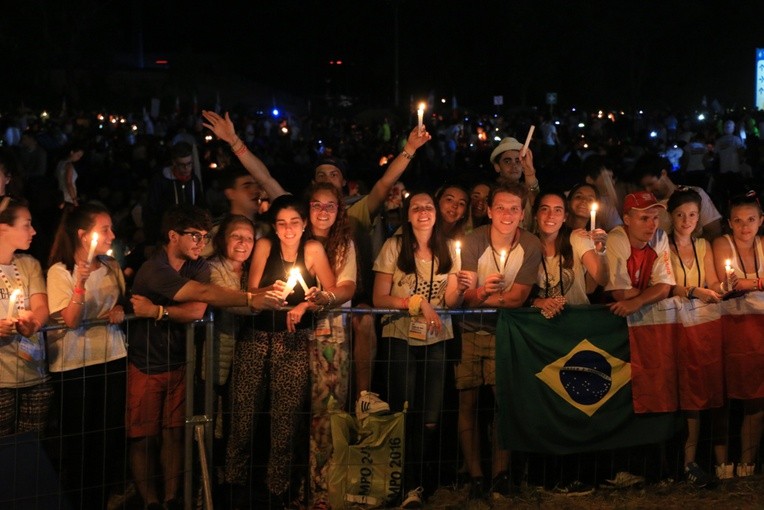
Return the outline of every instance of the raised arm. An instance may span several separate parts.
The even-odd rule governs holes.
[[[271,200],[287,193],[280,184],[271,175],[265,164],[258,157],[254,155],[238,137],[236,133],[234,125],[226,111],[224,118],[214,112],[203,110],[202,115],[208,121],[202,125],[209,129],[220,139],[228,143],[231,147],[231,149],[244,167],[263,188],[266,192]]]
[[[368,195],[367,203],[370,216],[373,218],[379,211],[392,187],[399,179],[408,166],[416,151],[424,144],[431,139],[431,135],[423,128],[421,131],[416,126],[410,133],[402,152],[396,156],[382,176],[374,185]]]

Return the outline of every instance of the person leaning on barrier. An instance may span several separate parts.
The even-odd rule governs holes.
[[[670,260],[668,239],[664,231],[658,228],[660,208],[666,208],[649,192],[638,192],[627,195],[624,200],[623,213],[624,225],[615,228],[608,234],[606,247],[610,274],[610,278],[605,288],[615,302],[610,304],[610,309],[614,314],[625,317],[637,311],[645,305],[655,303],[667,297],[676,283]]]
[[[46,322],[49,316],[45,284],[39,262],[29,255],[15,254],[16,250],[28,250],[35,232],[26,202],[5,197],[0,200],[0,310],[8,310],[0,320],[0,437],[20,432],[34,431],[43,432],[53,390],[49,382],[42,338],[39,330]]]
[[[476,229],[465,238],[459,279],[465,278],[468,282],[463,304],[468,307],[515,308],[523,306],[535,284],[542,254],[542,247],[538,238],[521,228],[529,192],[522,183],[508,183],[494,188],[489,196],[487,211],[492,223]],[[482,499],[487,495],[480,460],[480,442],[476,416],[477,403],[480,385],[488,385],[495,389],[496,316],[466,316],[462,322],[462,357],[456,368],[456,387],[460,390],[459,421],[460,443],[471,478],[470,499]],[[508,476],[509,452],[499,448],[497,429],[493,426],[493,456],[491,493],[496,497],[508,497],[511,483]]]
[[[161,508],[154,474],[158,458],[162,459],[164,478],[164,501],[177,504],[183,460],[183,448],[186,346],[184,325],[203,318],[207,306],[248,306],[254,310],[280,307],[283,286],[275,285],[253,293],[228,289],[209,284],[210,270],[206,261],[200,258],[202,247],[207,242],[211,221],[208,212],[195,206],[179,205],[165,212],[161,227],[163,247],[141,266],[134,280],[131,301],[136,316],[150,319],[135,322],[129,330],[128,371],[127,436],[132,439],[129,456],[136,484],[148,508]],[[161,457],[157,456],[157,448],[161,448]]]

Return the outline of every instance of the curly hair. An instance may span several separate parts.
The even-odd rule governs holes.
[[[352,239],[351,225],[341,197],[340,192],[336,187],[329,183],[323,182],[316,182],[309,188],[307,196],[309,202],[312,199],[313,195],[319,191],[326,191],[331,193],[334,197],[337,203],[337,216],[335,222],[330,228],[328,237],[322,243],[327,253],[327,256],[333,268],[336,269],[345,265],[349,244]],[[316,239],[312,232],[312,227],[310,224],[310,216],[308,216],[309,232],[309,238]]]

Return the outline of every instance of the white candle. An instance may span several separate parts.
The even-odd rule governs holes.
[[[730,280],[731,276],[734,272],[734,271],[731,266],[731,259],[726,259],[725,262],[726,284],[727,291],[731,291],[732,289],[730,285]]]
[[[8,310],[6,320],[10,320],[14,318],[16,311],[16,305],[17,299],[21,292],[21,289],[16,288],[10,295],[9,299]]]
[[[87,262],[89,265],[92,261],[94,257],[96,248],[98,243],[98,234],[94,232],[91,237],[91,241],[89,251],[87,257]]]
[[[520,158],[524,157],[526,153],[535,130],[535,125],[531,125],[527,136],[524,144],[520,152]]]
[[[423,120],[424,110],[425,106],[424,103],[420,103],[418,109],[417,108],[418,118],[418,127],[419,131],[421,131],[423,127]]]
[[[598,205],[597,202],[593,202],[590,207],[590,230],[593,231],[595,230],[596,218],[596,213],[598,209]]]
[[[455,252],[461,266],[461,245],[460,241],[456,241],[455,244]]]
[[[290,275],[286,283],[286,287],[282,295],[282,300],[285,300],[287,298],[294,288],[297,282],[296,277],[295,279],[294,275]]]
[[[500,267],[501,271],[503,271],[505,266],[506,259],[507,253],[506,255],[506,250],[501,250],[500,255]]]
[[[296,282],[300,284],[306,294],[309,289],[304,279],[301,274],[300,270],[297,268],[292,268],[290,271],[290,278],[294,278]]]

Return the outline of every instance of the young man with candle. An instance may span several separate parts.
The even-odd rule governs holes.
[[[375,257],[372,251],[370,234],[375,217],[379,214],[390,190],[403,174],[419,148],[432,138],[424,127],[415,126],[411,131],[402,151],[392,161],[380,179],[375,183],[369,194],[353,202],[346,210],[351,225],[360,271],[353,303],[357,307],[368,307],[372,301],[371,296],[374,278],[371,268]],[[389,411],[389,405],[370,392],[373,362],[376,356],[377,339],[373,317],[370,313],[352,316],[353,340],[353,355],[357,400],[356,413],[359,418],[372,414]],[[280,183],[273,178],[264,163],[250,151],[237,135],[235,128],[228,114],[224,118],[212,111],[202,111],[206,122],[204,126],[209,129],[219,138],[229,143],[231,148],[242,164],[265,190],[271,201],[286,193]],[[337,158],[325,157],[316,162],[313,182],[327,182],[332,184],[344,194],[347,183],[344,163]]]
[[[477,228],[465,238],[462,250],[462,269],[458,278],[466,277],[470,283],[463,300],[466,307],[515,308],[523,306],[536,280],[542,252],[539,239],[521,228],[528,192],[524,185],[517,182],[500,185],[491,192],[488,202],[488,214],[492,224]],[[456,386],[460,391],[459,414],[458,419],[461,445],[472,482],[469,499],[485,498],[487,488],[484,481],[480,459],[480,434],[477,424],[477,403],[480,386],[487,385],[495,389],[496,315],[467,315],[462,322],[462,357],[456,368]],[[491,492],[496,496],[508,496],[511,484],[508,475],[509,452],[499,448],[496,422],[493,431],[493,455]]]
[[[667,159],[657,155],[648,154],[641,157],[635,165],[634,174],[635,181],[648,192],[652,193],[661,204],[666,205],[670,197],[679,187],[668,177],[672,167]],[[702,188],[694,186],[687,186],[700,195],[701,201],[698,224],[702,230],[702,237],[711,242],[717,237],[721,235],[721,215],[714,205],[707,193]],[[660,226],[665,232],[670,232],[672,225],[671,216],[664,210],[660,216]]]
[[[126,432],[131,441],[129,453],[130,463],[136,484],[147,509],[180,508],[178,500],[183,462],[183,434],[185,422],[185,400],[186,324],[203,318],[207,304],[218,306],[248,306],[252,309],[278,308],[282,302],[283,282],[256,293],[250,293],[209,285],[210,270],[206,261],[200,257],[202,248],[209,240],[208,231],[212,225],[209,214],[201,208],[187,205],[174,207],[165,214],[162,223],[163,248],[142,265],[135,277],[131,301],[135,315],[150,319],[136,322],[129,330],[127,415]],[[155,474],[155,465],[160,458],[163,470],[164,508],[160,503]]]
[[[671,265],[668,237],[658,226],[660,211],[666,208],[649,192],[638,192],[627,195],[624,200],[623,213],[624,225],[615,228],[609,233],[606,244],[610,278],[605,288],[615,302],[610,305],[611,311],[617,315],[625,317],[637,311],[642,307],[667,298],[675,281]]]

